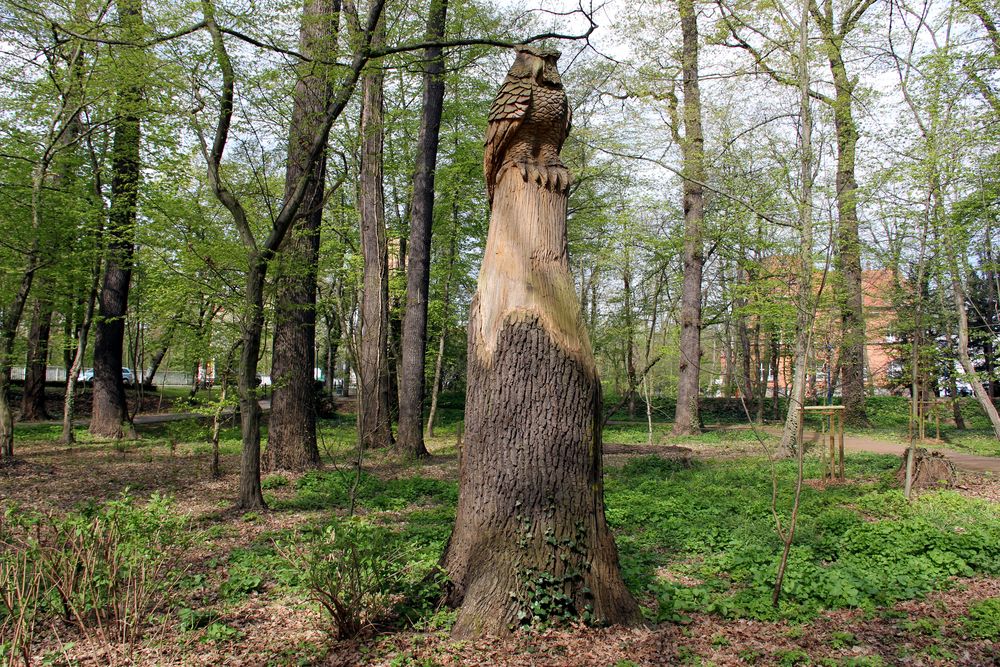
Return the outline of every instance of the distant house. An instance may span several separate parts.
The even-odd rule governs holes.
[[[901,358],[900,338],[894,333],[897,329],[897,315],[893,302],[893,294],[899,288],[891,272],[885,269],[863,271],[862,279],[865,326],[865,381],[870,390],[877,394],[895,394],[904,392],[908,382],[904,375],[904,362]],[[816,314],[806,393],[812,399],[839,394],[839,359],[841,336],[840,316],[833,295],[834,288],[829,273],[824,281],[822,273],[818,271],[813,282],[815,291],[823,284],[823,295]],[[776,379],[773,365],[767,371],[767,396],[773,396],[775,388],[782,397],[790,392],[793,374],[793,333],[787,331],[780,339]],[[750,368],[758,383],[764,374],[763,366],[769,361],[763,358],[765,345],[753,345],[750,350],[751,358]],[[793,297],[795,281],[790,278],[780,281],[790,301]],[[727,363],[724,353],[720,360],[724,371]]]

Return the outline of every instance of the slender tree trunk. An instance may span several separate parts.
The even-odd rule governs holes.
[[[841,351],[840,356],[841,388],[845,425],[868,426],[865,408],[864,361],[865,337],[860,237],[857,205],[856,156],[858,130],[853,110],[855,84],[849,75],[841,52],[844,36],[835,30],[831,10],[816,22],[822,31],[834,87],[833,109],[837,146],[836,193],[838,212],[837,246],[838,270],[838,298],[841,320]],[[832,0],[827,0],[826,8]]]
[[[979,378],[969,353],[969,336],[968,317],[965,292],[961,277],[959,261],[952,248],[951,262],[952,266],[952,288],[954,304],[958,319],[958,354],[961,365],[972,387],[974,395],[989,419],[995,436],[1000,441],[1000,415]]]
[[[414,176],[410,226],[406,313],[403,325],[401,365],[401,387],[399,404],[398,450],[419,458],[428,455],[423,440],[422,415],[424,393],[427,332],[427,311],[430,270],[431,231],[433,219],[434,181],[444,95],[444,57],[441,47],[430,47],[425,50],[424,97]],[[445,32],[447,0],[431,0],[427,28],[427,41],[441,40]]]
[[[154,383],[154,378],[159,368],[169,349],[169,344],[162,344],[152,356],[148,368],[142,372],[142,387],[151,389]]]
[[[261,344],[261,335],[264,323],[264,298],[263,291],[268,262],[266,258],[255,252],[251,252],[245,295],[245,311],[242,326],[242,343],[241,358],[238,376],[238,386],[242,444],[237,509],[252,510],[267,508],[262,493],[260,478],[261,465],[260,432],[261,409],[258,400],[258,389],[256,373]]]
[[[699,400],[701,351],[701,295],[704,252],[702,240],[704,212],[703,185],[705,180],[704,143],[702,130],[698,54],[699,50],[697,16],[693,0],[678,0],[683,40],[682,59],[684,102],[683,111],[685,132],[681,146],[683,158],[683,205],[685,224],[683,255],[684,274],[681,301],[680,369],[678,380],[678,398],[673,435],[697,434],[700,430]]]
[[[275,281],[277,288],[271,376],[273,388],[267,447],[262,458],[265,470],[302,470],[319,466],[320,462],[316,433],[315,384],[314,380],[316,332],[317,269],[324,196],[326,160],[322,157],[313,164],[310,183],[297,219],[281,246],[279,273]],[[314,64],[302,65],[294,95],[286,168],[285,197],[289,197],[303,176],[313,138],[322,126],[324,113],[332,97],[331,74],[327,68]],[[331,58],[335,55],[340,7],[340,0],[305,0],[300,27],[299,46],[303,53],[318,58]]]
[[[457,204],[453,202],[452,211],[453,230],[449,246],[448,267],[443,288],[443,304],[442,325],[438,340],[438,347],[433,380],[431,402],[427,423],[427,438],[434,437],[434,427],[437,411],[439,394],[441,390],[443,361],[449,320],[451,313],[451,283],[453,279],[459,232],[458,210]]]
[[[777,334],[773,334],[771,340],[771,367],[770,371],[772,376],[772,419],[775,420],[779,419],[780,408],[779,399],[779,383],[780,361],[781,346],[780,339]]]
[[[52,303],[45,296],[35,297],[29,335],[25,377],[20,416],[21,421],[40,421],[50,419],[45,404],[45,390],[51,321],[53,313]]]
[[[364,447],[387,447],[393,444],[389,403],[388,327],[388,265],[386,232],[384,219],[383,148],[383,75],[380,69],[374,68],[364,74],[362,81],[362,115],[360,128],[362,144],[360,186],[360,203],[361,249],[363,257],[363,291],[361,305],[361,327],[358,366],[359,385],[358,414],[361,441]],[[384,38],[384,24],[380,23],[373,45],[380,45]]]
[[[72,425],[75,409],[76,389],[79,375],[82,369],[95,308],[100,277],[101,256],[97,253],[93,264],[91,283],[89,287],[83,318],[80,324],[76,348],[71,364],[67,371],[67,376],[63,410],[61,442],[65,444],[72,444],[75,440]],[[97,235],[100,239],[100,228]]]
[[[632,300],[631,267],[631,252],[627,249],[625,255],[626,262],[622,272],[623,288],[623,310],[625,324],[624,345],[625,367],[627,383],[627,406],[629,419],[634,421],[636,414],[636,404],[638,380],[635,364],[635,319]]]
[[[111,205],[106,233],[107,243],[104,280],[99,296],[94,348],[94,371],[93,404],[90,432],[95,436],[116,439],[133,434],[122,376],[124,336],[134,249],[134,235],[141,170],[141,125],[140,118],[143,95],[139,58],[141,50],[131,47],[121,47],[133,61],[123,75],[123,82],[118,94],[118,116],[115,124],[112,151]],[[118,10],[126,37],[134,37],[142,33],[142,0],[118,0]]]
[[[813,153],[812,142],[813,118],[809,94],[810,78],[808,63],[808,50],[809,14],[804,1],[799,31],[798,72],[799,86],[800,121],[799,199],[798,204],[799,234],[798,272],[796,302],[796,334],[794,350],[792,386],[781,440],[776,453],[777,457],[785,458],[792,455],[793,451],[801,455],[803,443],[797,441],[805,398],[815,306],[813,291],[813,220],[812,215]]]

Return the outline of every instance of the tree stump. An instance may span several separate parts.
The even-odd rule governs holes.
[[[917,447],[914,454],[914,463],[912,488],[916,489],[939,488],[948,488],[954,485],[956,478],[956,472],[953,464],[940,452]],[[896,479],[901,487],[905,484],[907,454],[905,452],[901,457],[900,466],[896,474]]]

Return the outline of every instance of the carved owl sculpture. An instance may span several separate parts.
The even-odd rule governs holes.
[[[484,170],[490,204],[500,175],[508,165],[516,166],[525,180],[533,180],[542,187],[561,192],[568,188],[570,181],[569,172],[559,158],[559,152],[571,128],[571,113],[557,67],[559,51],[538,49],[526,46],[517,46],[515,59],[490,109],[484,155]]]

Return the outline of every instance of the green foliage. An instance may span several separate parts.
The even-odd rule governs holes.
[[[454,504],[457,500],[457,485],[451,482],[414,476],[400,478],[384,481],[368,473],[362,472],[356,491],[356,502],[361,506],[376,510],[400,510],[414,504]],[[337,471],[311,471],[300,478],[296,483],[297,495],[289,501],[278,501],[276,505],[283,508],[314,509],[347,508],[354,479],[353,473]]]
[[[770,601],[781,545],[774,533],[770,507],[770,480],[765,463],[751,460],[674,469],[655,457],[634,460],[607,474],[607,519],[617,529],[624,576],[632,590],[648,590],[659,599],[659,620],[682,620],[688,611],[708,611],[731,617],[808,619],[823,608],[875,606],[912,598],[947,585],[951,577],[1000,572],[1000,509],[949,491],[925,494],[909,505],[885,481],[898,462],[892,457],[854,455],[848,458],[848,477],[875,476],[880,482],[819,489],[803,488],[798,531],[790,555],[782,606],[775,610]],[[779,507],[789,507],[794,470],[792,462],[779,463]],[[690,585],[652,575],[660,567],[698,582]],[[806,476],[818,476],[818,461],[807,461]]]
[[[355,637],[368,627],[386,620],[396,604],[398,595],[412,600],[428,593],[428,585],[421,580],[429,571],[420,569],[421,559],[411,559],[393,532],[357,519],[338,521],[323,528],[307,532],[294,542],[280,547],[283,558],[299,573],[300,583],[314,601],[320,604],[327,614],[335,636],[342,639]],[[430,588],[439,583],[433,575]]]
[[[290,483],[287,477],[280,475],[270,475],[262,480],[261,487],[264,490],[269,490],[286,487]]]
[[[992,597],[969,606],[965,619],[961,622],[965,634],[969,637],[992,640],[1000,640],[1000,597]]]
[[[132,497],[125,495],[104,504],[89,503],[62,516],[23,512],[8,506],[0,523],[0,589],[19,592],[0,601],[0,630],[16,623],[20,610],[28,612],[34,624],[58,617],[74,624],[82,634],[102,642],[110,642],[107,628],[115,628],[116,637],[127,647],[134,645],[151,615],[170,601],[182,574],[176,568],[180,553],[188,543],[186,518],[175,513],[168,498],[154,494],[145,505],[138,505]],[[12,629],[22,648],[30,646],[31,638],[23,626]],[[11,583],[22,582],[12,589]]]

